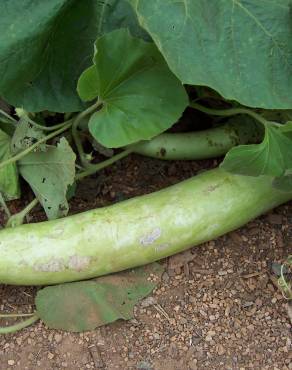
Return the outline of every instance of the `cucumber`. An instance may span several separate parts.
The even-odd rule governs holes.
[[[271,178],[265,177],[250,177],[230,174],[221,169],[217,169],[204,172],[192,178],[165,189],[151,194],[138,197],[107,207],[93,210],[56,220],[24,225],[14,228],[8,228],[0,231],[0,283],[27,285],[47,285],[91,278],[149,263],[174,254],[217,237],[237,228],[265,212],[292,198],[292,193],[281,192],[272,187]]]
[[[240,117],[240,119],[233,118],[223,125],[205,130],[185,133],[164,133],[148,141],[143,141],[137,144],[134,144],[128,147],[134,152],[146,156],[167,160],[193,160],[213,158],[225,155],[231,148],[237,145],[251,143],[256,143],[262,140],[263,134],[262,127],[248,117]]]

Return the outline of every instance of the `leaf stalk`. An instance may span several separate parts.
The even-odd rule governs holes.
[[[222,109],[218,109],[208,108],[201,105],[195,102],[191,102],[189,106],[193,108],[207,114],[221,116],[231,116],[239,114],[246,114],[252,117],[256,120],[261,123],[265,126],[269,124],[270,122],[268,121],[259,114],[249,109],[245,108],[238,108]]]

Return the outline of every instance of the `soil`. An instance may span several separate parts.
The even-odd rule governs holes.
[[[166,267],[161,281],[151,296],[142,301],[135,307],[134,318],[128,322],[120,321],[87,333],[75,334],[48,329],[40,322],[20,332],[0,337],[0,369],[40,369],[44,370],[71,369],[113,369],[174,370],[218,369],[268,369],[279,370],[292,369],[292,344],[291,323],[287,310],[287,303],[276,286],[272,268],[272,262],[282,263],[292,251],[292,204],[287,204],[251,222],[241,229],[160,262]],[[155,191],[194,175],[203,169],[217,166],[217,160],[194,162],[166,162],[132,155],[94,177],[85,180],[78,186],[76,195],[71,201],[71,212],[78,212],[120,201],[130,197]],[[33,299],[37,288],[2,286],[0,288],[0,312],[33,312]],[[29,221],[38,221],[44,219],[44,214],[37,208]],[[10,204],[11,210],[15,212],[24,206],[18,201]],[[14,322],[1,319],[1,326]]]

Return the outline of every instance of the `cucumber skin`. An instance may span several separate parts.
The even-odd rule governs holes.
[[[230,174],[221,169],[208,171],[170,187],[154,193],[138,197],[107,207],[89,211],[61,219],[34,224],[26,224],[13,229],[5,229],[0,232],[0,283],[20,285],[47,285],[91,278],[152,262],[215,238],[239,227],[270,209],[292,199],[292,193],[285,193],[272,188],[271,179],[266,177],[257,178]]]

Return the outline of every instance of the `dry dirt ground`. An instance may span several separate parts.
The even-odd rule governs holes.
[[[0,370],[17,369],[21,370],[96,369],[184,370],[209,369],[264,369],[279,370],[292,369],[291,323],[287,313],[287,303],[274,283],[271,268],[272,262],[282,262],[292,250],[292,204],[287,204],[251,222],[241,229],[184,253],[161,261],[166,268],[161,282],[151,296],[136,306],[134,319],[128,322],[120,321],[108,326],[99,328],[92,332],[75,334],[47,329],[41,322],[18,333],[0,337]],[[166,162],[132,156],[102,172],[98,177],[87,179],[79,185],[76,196],[72,201],[72,213],[119,201],[137,195],[154,191],[193,175],[203,168],[217,166],[217,161],[191,162]],[[0,312],[30,312],[34,309],[33,300],[36,289],[28,287],[0,286]],[[35,210],[32,221],[40,220],[44,217],[40,210]],[[19,201],[9,205],[14,212],[23,206]],[[1,325],[9,324],[6,320],[2,320]]]

